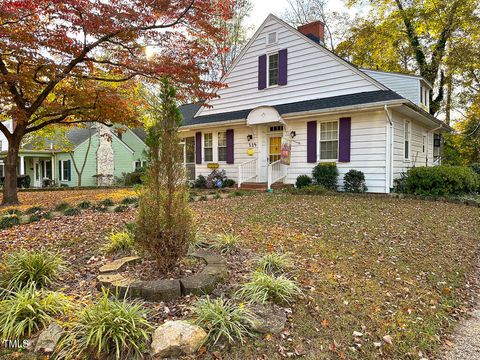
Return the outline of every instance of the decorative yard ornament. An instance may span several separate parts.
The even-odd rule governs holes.
[[[291,139],[285,138],[287,137],[282,137],[281,144],[281,164],[286,165],[290,165],[291,161]]]

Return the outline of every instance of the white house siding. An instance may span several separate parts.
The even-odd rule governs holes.
[[[246,109],[251,109],[261,105],[273,105],[363,92],[374,91],[382,88],[366,75],[362,76],[333,55],[313,43],[305,37],[274,17],[269,17],[265,26],[233,68],[224,81],[228,87],[221,89],[217,92],[218,98],[208,101],[212,108],[203,108],[197,115],[207,115]],[[288,48],[288,83],[284,86],[279,86],[258,90],[258,56],[274,52]],[[278,44],[273,46],[266,46],[266,35],[274,31],[278,31]]]
[[[411,101],[416,105],[420,106],[420,85],[421,79],[416,77],[398,74],[381,72],[369,70],[362,70],[362,71],[383,84],[400,95]]]
[[[285,182],[289,184],[295,184],[297,176],[304,174],[310,175],[315,164],[307,162],[307,122],[312,120],[325,121],[335,121],[341,117],[348,116],[352,117],[351,140],[351,161],[347,163],[337,163],[339,174],[339,185],[342,189],[344,174],[351,169],[361,170],[365,175],[366,182],[370,192],[383,193],[387,191],[386,186],[386,120],[384,111],[349,114],[322,116],[311,116],[300,119],[286,120],[287,125],[284,131],[288,135],[292,130],[297,133],[292,143],[291,164],[288,168],[288,175]],[[202,131],[202,133],[214,132],[214,155],[216,151],[216,132],[234,128],[234,154],[235,164],[220,163],[219,169],[225,169],[228,177],[238,181],[238,165],[257,156],[259,163],[259,181],[266,182],[268,133],[270,126],[281,125],[278,123],[248,127],[244,125],[181,132],[181,137],[194,136],[196,131]],[[196,165],[196,176],[201,175],[208,176],[212,170],[207,167],[207,163],[203,161],[201,165]],[[247,155],[248,146],[247,135],[254,135],[253,142],[257,144],[254,157]],[[202,156],[204,155],[202,143]],[[217,162],[215,156],[213,162]]]
[[[298,176],[303,174],[310,175],[315,164],[307,162],[307,122],[312,120],[325,121],[333,121],[337,120],[341,117],[350,116],[352,120],[351,125],[351,151],[350,162],[346,163],[337,163],[337,167],[339,171],[339,182],[340,190],[343,186],[343,177],[349,170],[354,169],[362,171],[365,175],[368,192],[382,193],[386,192],[385,180],[386,172],[386,120],[384,111],[360,113],[311,117],[300,120],[292,120],[287,122],[289,126],[288,131],[296,130],[296,136],[294,140],[299,143],[292,143],[292,158],[291,165],[288,169],[288,175],[285,183],[294,184]],[[317,157],[319,152],[317,143]]]
[[[393,112],[392,120],[394,125],[393,144],[393,177],[396,178],[400,177],[402,172],[406,172],[410,167],[427,166],[433,166],[433,133],[425,126],[396,112]],[[409,160],[405,159],[404,154],[405,150],[404,145],[404,133],[405,119],[411,122],[411,145],[410,158]],[[426,153],[422,153],[422,138],[425,133],[427,136],[427,149]]]

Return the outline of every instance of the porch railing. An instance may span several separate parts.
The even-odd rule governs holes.
[[[238,170],[238,188],[244,182],[245,182],[258,176],[257,169],[257,159],[253,159],[247,161],[240,164]]]
[[[270,189],[272,184],[281,180],[284,180],[287,175],[287,166],[282,164],[280,159],[268,165],[268,189]]]

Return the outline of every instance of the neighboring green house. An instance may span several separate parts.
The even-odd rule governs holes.
[[[41,187],[49,185],[73,187],[78,185],[78,177],[75,165],[81,173],[81,186],[104,186],[113,185],[116,178],[120,178],[122,174],[131,172],[145,165],[145,132],[142,128],[130,129],[120,126],[107,127],[101,124],[95,123],[91,127],[83,128],[73,128],[66,133],[68,146],[59,146],[54,143],[49,143],[46,149],[39,149],[29,145],[22,147],[19,153],[18,175],[28,175],[30,179],[30,187]],[[6,150],[0,152],[0,158],[5,158]],[[84,163],[83,171],[81,170]]]

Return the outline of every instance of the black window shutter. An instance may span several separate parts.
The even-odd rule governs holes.
[[[62,169],[61,165],[62,163],[60,159],[58,162],[58,180],[61,181],[62,179]]]
[[[71,161],[69,160],[67,160],[68,177],[68,181],[71,181]]]

